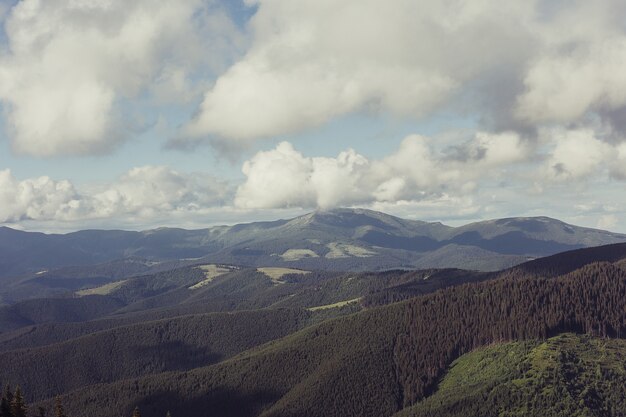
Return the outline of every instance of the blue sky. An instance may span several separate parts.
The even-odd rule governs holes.
[[[62,231],[93,227],[138,229],[161,226],[195,227],[282,217],[340,206],[369,207],[406,217],[457,224],[494,217],[548,215],[581,225],[626,231],[624,184],[626,177],[626,33],[622,23],[626,9],[618,0],[553,2],[538,1],[444,3],[430,0],[355,1],[273,0],[238,1],[192,0],[182,3],[141,0],[131,3],[115,0],[92,2],[23,0],[0,2],[0,107],[0,224],[29,230]]]

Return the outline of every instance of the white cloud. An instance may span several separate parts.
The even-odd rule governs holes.
[[[288,207],[292,205],[309,205],[313,203],[309,180],[312,169],[312,161],[296,151],[291,144],[284,142],[277,146],[275,150],[257,153],[251,160],[245,162],[242,169],[243,173],[248,177],[246,183],[240,186],[235,202],[236,206],[265,208],[278,207]]]
[[[321,208],[369,205],[373,207],[393,206],[397,204],[431,206],[448,202],[461,201],[473,210],[482,198],[484,211],[495,201],[502,205],[505,200],[512,205],[520,204],[525,195],[532,201],[541,201],[545,196],[564,195],[575,189],[578,194],[586,185],[600,181],[606,183],[608,178],[625,179],[623,168],[626,157],[626,143],[609,144],[597,138],[591,129],[553,129],[541,132],[541,141],[534,142],[522,139],[518,133],[506,132],[497,135],[479,132],[459,146],[443,147],[434,139],[417,135],[410,135],[403,140],[396,151],[380,159],[369,159],[351,149],[340,153],[336,158],[322,157],[306,157],[287,142],[280,143],[274,150],[259,152],[242,165],[246,180],[237,189],[234,205],[241,208],[281,208],[288,207]],[[576,202],[577,211],[588,213],[583,204]]]
[[[344,205],[353,205],[376,202],[420,201],[433,198],[439,199],[450,192],[459,195],[467,194],[476,188],[476,180],[489,175],[497,177],[495,170],[510,163],[524,160],[529,154],[523,141],[514,132],[496,136],[480,133],[459,152],[467,152],[463,160],[450,158],[444,153],[437,151],[431,139],[417,135],[409,136],[403,140],[396,152],[379,160],[370,160],[353,150],[342,151],[336,158],[318,157],[306,157],[286,142],[279,144],[276,149],[258,153],[242,166],[247,180],[238,188],[235,200],[235,206],[247,208],[312,207],[325,208]]]
[[[493,134],[482,132],[478,132],[474,141],[470,142],[471,158],[481,160],[482,165],[489,166],[493,166],[504,165],[518,162],[526,159],[531,152],[531,145],[523,140],[518,134],[511,132],[505,132],[498,134]]]
[[[176,211],[196,211],[223,203],[225,198],[227,189],[226,185],[208,176],[198,174],[190,175],[182,174],[167,167],[159,166],[146,166],[131,169],[103,191],[99,192],[92,196],[95,216],[100,217],[107,217],[132,214],[142,217],[149,217],[156,213],[166,213]]]
[[[587,177],[605,169],[612,159],[614,155],[614,148],[610,145],[595,137],[594,132],[590,130],[584,129],[583,130],[553,131],[553,136],[551,139],[556,144],[545,166],[545,178],[558,181],[575,180]]]
[[[223,74],[206,93],[198,114],[184,130],[191,140],[200,140],[208,136],[236,143],[295,132],[320,125],[338,116],[363,111],[385,113],[420,118],[441,107],[456,109],[463,108],[499,130],[535,127],[549,122],[570,123],[594,112],[610,119],[610,111],[626,108],[626,73],[623,68],[626,57],[626,30],[623,24],[626,10],[618,0],[574,1],[555,6],[544,0],[450,2],[402,0],[382,2],[374,0],[351,0],[340,2],[305,0],[295,4],[290,0],[255,0],[258,10],[250,24],[253,42],[247,53]]]
[[[89,189],[79,190],[67,180],[57,181],[44,177],[18,181],[9,170],[0,171],[0,199],[3,203],[0,207],[0,223],[15,223],[27,220],[77,223],[95,219],[118,219],[121,223],[132,217],[144,222],[167,216],[174,216],[178,213],[200,213],[204,210],[223,204],[228,195],[228,185],[203,174],[183,174],[166,167],[156,166],[146,166],[132,169],[110,184]]]
[[[176,94],[188,101],[190,93],[183,67],[190,73],[200,65],[217,69],[222,65],[219,58],[224,50],[235,45],[238,34],[224,13],[214,7],[209,14],[201,0],[177,2],[139,0],[130,2],[118,0],[87,1],[75,0],[24,0],[13,6],[5,24],[10,51],[0,58],[0,99],[4,104],[8,129],[15,152],[43,156],[66,154],[87,154],[109,149],[126,136],[129,122],[121,109],[125,100],[134,100],[155,81],[157,99],[177,100]]]
[[[623,70],[626,57],[626,29],[622,23],[626,15],[622,2],[611,0],[593,2],[575,1],[560,9],[556,15],[538,27],[542,40],[542,50],[529,64],[524,79],[525,92],[518,97],[516,112],[519,117],[534,122],[561,122],[566,123],[576,121],[589,112],[605,112],[626,106],[626,75]]]
[[[128,136],[137,114],[157,120],[160,105],[167,103],[187,109],[203,96],[196,114],[176,135],[175,143],[183,147],[209,138],[230,149],[259,138],[298,132],[354,112],[421,118],[441,109],[480,120],[482,130],[497,132],[513,130],[525,134],[554,123],[567,127],[595,116],[623,130],[626,125],[626,76],[622,66],[626,58],[626,9],[619,0],[553,2],[546,0],[447,2],[428,0],[347,0],[340,2],[325,0],[248,0],[245,4],[256,9],[243,35],[215,0],[190,0],[185,2],[101,0],[23,0],[8,11],[5,24],[9,48],[0,55],[0,94],[14,151],[41,156],[95,153],[110,149]]]
[[[324,123],[334,117],[356,111],[390,112],[411,117],[423,116],[447,100],[465,83],[476,79],[495,67],[516,67],[527,54],[531,36],[524,23],[533,13],[532,2],[500,2],[489,0],[468,3],[402,0],[383,2],[372,0],[330,1],[308,0],[295,3],[290,0],[260,0],[254,2],[259,8],[251,23],[253,43],[246,55],[218,78],[214,85],[206,94],[198,115],[187,127],[186,133],[192,137],[200,138],[210,135],[237,141],[245,141],[297,131]]]
[[[415,135],[407,136],[393,153],[381,158],[368,158],[351,148],[333,157],[305,156],[286,141],[274,149],[259,152],[243,164],[245,179],[235,191],[229,184],[202,173],[186,173],[162,166],[146,166],[133,168],[108,184],[75,186],[70,182],[46,177],[18,180],[8,170],[0,171],[0,223],[54,225],[54,229],[90,227],[119,227],[142,228],[165,224],[197,227],[215,223],[220,218],[231,222],[265,217],[299,214],[304,210],[342,206],[362,206],[413,218],[460,221],[525,214],[566,216],[590,226],[598,225],[611,229],[623,206],[619,194],[607,199],[608,176],[619,179],[616,170],[623,158],[624,144],[608,144],[596,138],[590,129],[543,131],[542,141],[534,144],[511,132],[496,135],[479,132],[460,145],[446,146],[431,138]],[[533,181],[541,186],[533,195],[529,189]],[[584,192],[586,203],[580,201],[581,188],[589,184]]]
[[[340,2],[325,0],[247,0],[248,7],[257,7],[243,35],[215,0],[172,2],[161,0],[99,0],[23,0],[8,10],[5,25],[9,48],[0,54],[0,94],[14,151],[41,156],[95,153],[110,149],[128,136],[137,114],[157,119],[160,104],[169,103],[186,108],[204,96],[196,114],[176,135],[175,144],[185,146],[207,138],[220,140],[222,147],[232,148],[261,137],[272,137],[319,126],[336,117],[356,112],[422,118],[442,108],[481,120],[481,130],[497,132],[515,130],[527,134],[535,128],[555,123],[568,126],[594,115],[624,130],[626,109],[626,76],[622,66],[626,58],[626,10],[620,0],[553,2],[542,0],[447,2],[428,0],[347,0]]]
[[[623,107],[626,103],[626,76],[623,70],[626,59],[626,38],[622,37],[615,39],[609,39],[600,44],[576,48],[574,52],[570,51],[566,54],[560,54],[543,57],[531,67],[525,79],[527,91],[519,97],[517,112],[520,117],[535,122],[551,121],[560,122],[571,122],[580,119],[591,109],[613,109]]]
[[[373,0],[247,0],[247,5],[259,7],[242,34],[215,0],[168,2],[164,0],[23,0],[14,7],[0,7],[8,45],[0,45],[0,98],[13,151],[40,156],[96,153],[108,150],[130,136],[137,124],[147,125],[158,120],[155,136],[169,136],[189,108],[199,103],[196,115],[177,134],[182,146],[210,138],[228,150],[263,137],[278,136],[318,126],[340,116],[360,112],[420,119],[442,109],[452,125],[456,115],[479,122],[477,134],[448,141],[416,135],[408,136],[394,153],[367,158],[351,148],[330,159],[304,155],[288,142],[256,155],[243,164],[245,178],[232,201],[227,186],[209,177],[184,174],[165,167],[137,167],[106,186],[88,189],[48,178],[18,180],[5,170],[0,176],[0,220],[77,221],[84,219],[151,219],[205,212],[220,206],[231,212],[290,207],[326,207],[349,205],[445,210],[463,216],[489,209],[483,197],[506,198],[510,205],[519,205],[534,186],[533,202],[566,194],[565,188],[589,192],[602,188],[608,201],[615,192],[604,183],[626,179],[626,25],[626,10],[621,0],[554,2],[550,0],[477,1],[391,0],[384,2]],[[603,214],[595,212],[587,218],[594,225]]]
[[[0,23],[2,23],[5,19],[10,9],[10,4],[8,3],[0,3]]]
[[[63,219],[77,215],[81,208],[81,198],[70,182],[66,181],[55,181],[45,176],[38,178],[19,181],[14,178],[9,170],[1,170],[0,176],[0,222],[17,222],[27,219]]]

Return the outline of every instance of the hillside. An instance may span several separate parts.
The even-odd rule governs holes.
[[[292,333],[310,324],[312,314],[305,310],[281,310],[241,312],[234,314],[210,314],[183,316],[122,326],[77,336],[67,331],[59,335],[65,341],[36,347],[34,342],[30,347],[0,353],[0,375],[4,381],[18,381],[23,390],[29,394],[31,399],[41,399],[96,383],[110,382],[173,370],[182,371],[217,363],[245,350]],[[57,333],[64,328],[56,328]],[[28,363],[28,369],[23,368]]]
[[[423,401],[396,414],[395,417],[464,417],[469,415],[489,417],[512,416],[535,416],[558,417],[581,416],[626,416],[626,341],[569,334],[564,334],[544,341],[518,342],[490,346],[467,354],[455,360],[433,395]]]
[[[626,270],[609,263],[592,263],[559,278],[511,277],[475,284],[457,286],[399,303],[367,310],[357,314],[323,322],[220,363],[184,372],[172,372],[78,389],[63,397],[72,416],[104,416],[113,413],[127,414],[138,404],[146,417],[158,416],[168,409],[175,415],[200,416],[208,413],[233,416],[373,416],[390,415],[437,393],[438,382],[455,359],[480,347],[507,340],[537,340],[565,332],[587,333],[598,336],[619,336],[626,332]]]
[[[545,217],[500,219],[469,224],[461,227],[450,227],[442,224],[403,219],[378,212],[360,209],[336,209],[316,212],[291,219],[216,227],[198,230],[170,229],[164,228],[139,232],[90,230],[61,235],[24,232],[0,227],[0,282],[4,284],[0,290],[0,303],[12,303],[28,297],[45,297],[105,284],[131,276],[168,270],[195,263],[214,263],[244,266],[284,267],[314,270],[363,271],[367,270],[453,268],[493,271],[512,266],[531,259],[574,249],[626,241],[626,235],[579,227]]]
[[[449,269],[411,271],[397,270],[382,272],[357,272],[343,273],[274,268],[268,276],[267,269],[220,267],[211,264],[176,269],[171,271],[135,277],[87,290],[79,291],[65,298],[48,298],[23,301],[10,306],[0,307],[0,350],[4,341],[11,339],[12,335],[1,333],[12,332],[18,335],[28,332],[31,336],[51,327],[41,325],[49,323],[58,327],[64,322],[68,323],[65,328],[79,328],[71,323],[91,321],[91,325],[82,327],[84,332],[98,331],[105,321],[112,326],[198,313],[240,311],[272,308],[310,309],[318,319],[327,318],[432,292],[441,288],[490,278],[493,274]],[[222,272],[207,277],[207,269],[219,268]],[[88,309],[80,311],[80,305],[87,305]]]
[[[220,264],[202,264],[131,277],[62,298],[31,300],[0,308],[0,324],[7,330],[0,334],[0,383],[22,386],[28,399],[50,409],[53,396],[61,394],[70,417],[128,415],[137,404],[145,417],[164,416],[164,410],[191,417],[211,414],[247,417],[388,416],[398,412],[431,414],[419,408],[442,403],[441,414],[463,408],[465,394],[454,398],[453,392],[493,397],[493,401],[503,400],[491,388],[490,376],[499,381],[512,374],[508,371],[495,375],[486,367],[483,385],[444,389],[454,382],[441,382],[462,368],[463,355],[510,342],[515,346],[540,346],[543,340],[567,332],[614,339],[626,335],[626,243],[571,251],[535,260],[498,272],[476,272],[453,269],[402,270],[342,273],[279,268],[243,268]],[[510,366],[517,372],[526,372],[521,360]],[[592,369],[585,364],[580,370],[583,379]],[[539,381],[547,384],[542,393],[554,385],[543,376]],[[612,407],[613,401],[602,396],[602,403]],[[521,405],[528,393],[517,394]],[[505,358],[517,360],[513,349]],[[513,379],[532,377],[526,373]]]
[[[27,300],[10,306],[0,307],[0,333],[21,328],[29,325],[50,322],[77,322],[90,320],[110,314],[122,307],[123,303],[115,298],[97,295],[78,298],[56,298]]]

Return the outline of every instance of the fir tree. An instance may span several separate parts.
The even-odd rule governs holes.
[[[67,417],[65,414],[64,410],[60,396],[57,396],[55,399],[55,405],[54,409],[55,413],[55,417]]]
[[[12,417],[26,417],[27,411],[26,405],[20,388],[18,385],[12,399],[11,404],[11,413]]]

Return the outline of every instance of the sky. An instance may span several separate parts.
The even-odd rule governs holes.
[[[363,207],[409,218],[457,225],[484,219],[519,216],[550,216],[578,225],[626,232],[626,6],[622,0],[468,0],[188,0],[181,2],[161,0],[0,0],[0,224],[18,229],[57,232],[94,228],[145,229],[164,226],[192,228],[290,217],[320,209]]]

